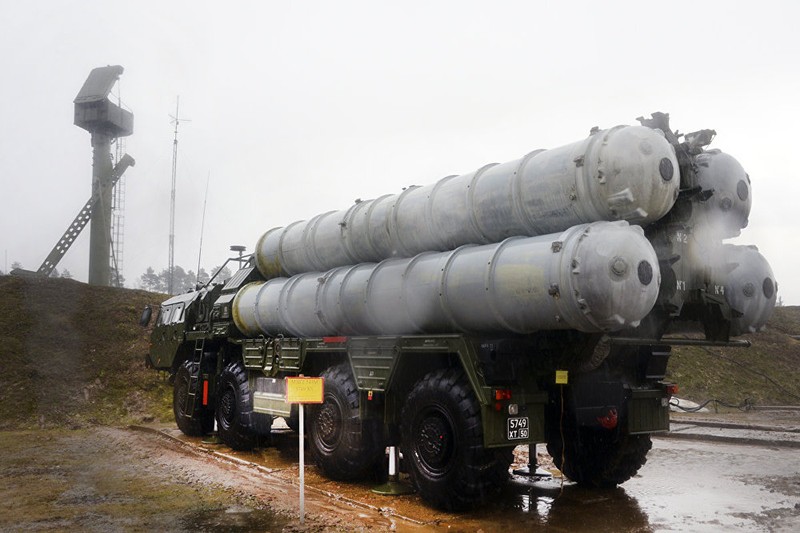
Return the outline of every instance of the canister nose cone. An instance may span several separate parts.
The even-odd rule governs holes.
[[[641,228],[619,222],[588,225],[579,239],[574,255],[571,279],[572,292],[586,318],[603,331],[611,331],[638,325],[639,321],[650,312],[657,299],[660,280],[657,256]]]
[[[738,316],[733,317],[731,323],[731,335],[735,336],[760,330],[764,328],[775,307],[777,298],[777,285],[770,265],[754,246],[729,245],[723,245],[724,274],[724,296]]]
[[[743,228],[747,226],[752,203],[750,178],[740,163],[733,157],[718,150],[710,150],[696,156],[696,186],[701,189],[704,200],[694,203],[691,223],[704,238],[715,239],[724,239],[738,236]]]
[[[624,220],[638,224],[647,224],[655,221],[667,214],[676,200],[680,184],[679,167],[673,146],[656,130],[641,126],[621,126],[596,134],[603,137],[591,147],[583,168],[591,175],[584,177],[591,187],[591,199],[596,203],[605,220]]]

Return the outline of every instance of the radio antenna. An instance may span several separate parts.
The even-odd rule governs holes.
[[[178,129],[180,121],[189,121],[191,120],[179,118],[179,95],[176,99],[176,112],[174,116],[170,115],[171,119],[175,126],[174,132],[173,151],[171,185],[170,210],[170,224],[168,270],[169,274],[167,290],[168,294],[173,294],[174,286],[174,251],[175,229],[175,211],[176,189],[177,162],[178,142]]]
[[[199,287],[199,274],[201,262],[203,240],[204,230],[204,223],[205,219],[207,202],[209,186],[210,178],[210,170],[208,173],[205,194],[204,200],[203,211],[201,222],[200,240],[199,244],[198,261],[197,268],[196,283]]]

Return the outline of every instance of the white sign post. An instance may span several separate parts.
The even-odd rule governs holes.
[[[324,397],[324,379],[320,377],[303,377],[302,375],[298,377],[286,377],[286,401],[291,404],[294,403],[298,404],[299,438],[299,472],[300,494],[299,498],[300,514],[300,523],[304,525],[304,428],[304,404],[309,403],[322,404]]]
[[[304,404],[298,404],[299,420],[299,472],[300,494],[299,500],[300,512],[300,523],[304,525]]]

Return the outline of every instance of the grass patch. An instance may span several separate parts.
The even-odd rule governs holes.
[[[777,307],[765,331],[746,335],[741,338],[751,341],[752,346],[748,348],[709,348],[693,346],[674,348],[668,369],[668,379],[677,383],[680,388],[679,396],[700,402],[710,399],[716,399],[737,405],[748,399],[758,405],[800,405],[800,341],[791,337],[800,334],[800,307]]]
[[[143,291],[91,286],[73,280],[0,276],[0,359],[4,370],[0,375],[0,429],[17,429],[51,427],[81,427],[89,423],[124,424],[171,420],[171,388],[162,375],[145,367],[144,358],[149,346],[149,331],[138,326],[138,319],[145,304],[159,304],[166,296]]]

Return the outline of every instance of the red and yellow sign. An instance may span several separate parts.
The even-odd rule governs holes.
[[[286,385],[286,403],[299,403],[303,404],[308,403],[323,403],[324,393],[324,379],[321,377],[285,377]]]

